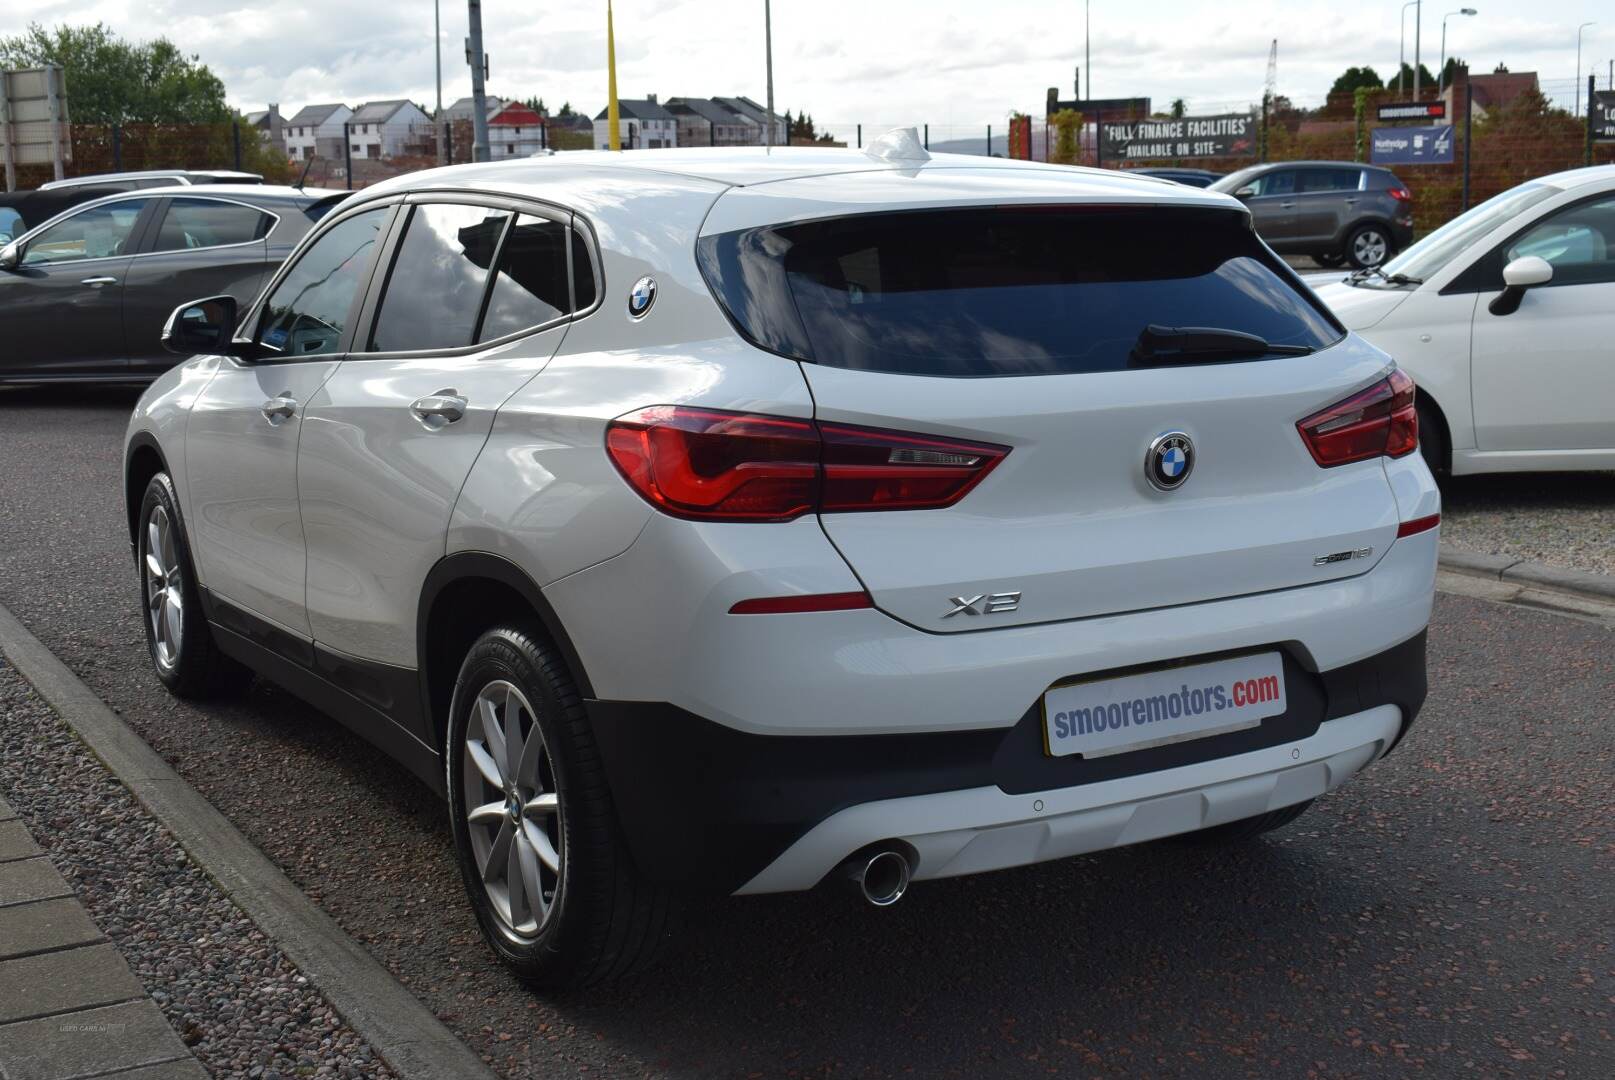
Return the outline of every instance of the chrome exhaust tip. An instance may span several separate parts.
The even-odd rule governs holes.
[[[909,858],[900,850],[888,847],[856,855],[844,863],[845,873],[868,903],[876,907],[887,907],[895,904],[905,895],[912,876],[912,868]]]

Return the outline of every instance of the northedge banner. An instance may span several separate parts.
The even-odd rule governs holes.
[[[1371,162],[1375,164],[1451,164],[1454,160],[1454,140],[1452,126],[1377,128],[1371,131]]]
[[[1106,162],[1132,160],[1221,157],[1251,155],[1255,152],[1255,123],[1249,114],[1226,114],[1214,116],[1143,120],[1101,124],[1102,156]]]

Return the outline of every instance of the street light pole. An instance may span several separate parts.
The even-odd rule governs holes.
[[[1420,98],[1421,37],[1422,21],[1422,0],[1415,3],[1415,55],[1413,67],[1413,92],[1415,102]]]
[[[1579,25],[1577,32],[1577,61],[1575,106],[1571,116],[1577,115],[1580,111],[1580,66],[1582,47],[1582,38],[1585,28],[1598,24],[1590,21]]]
[[[1441,50],[1441,63],[1438,75],[1438,99],[1443,94],[1445,83],[1445,58],[1446,24],[1447,20],[1454,15],[1472,16],[1478,13],[1476,9],[1470,8],[1462,8],[1457,11],[1448,13],[1443,16],[1442,25]]]
[[[765,47],[767,90],[767,112],[765,127],[764,145],[769,147],[773,146],[775,121],[774,116],[774,94],[772,68],[771,29],[771,0],[765,0]]]
[[[442,166],[446,161],[446,141],[442,121],[442,80],[440,0],[434,0],[434,39],[436,70],[436,105],[434,113],[434,141],[437,146],[437,163]]]
[[[1400,98],[1404,88],[1404,81],[1403,72],[1406,68],[1405,49],[1405,33],[1406,13],[1408,8],[1416,6],[1419,0],[1408,0],[1402,5],[1400,22],[1399,63],[1397,85],[1397,93]]]
[[[486,61],[482,46],[481,0],[468,0],[469,33],[467,58],[471,68],[473,109],[473,161],[482,162],[489,160],[489,146],[485,104],[486,100],[484,83],[486,71]]]
[[[1086,100],[1093,100],[1092,88],[1091,41],[1091,23],[1090,14],[1091,0],[1085,0],[1084,28],[1085,32],[1085,57],[1084,72],[1088,87]],[[1080,90],[1077,97],[1082,98]]]

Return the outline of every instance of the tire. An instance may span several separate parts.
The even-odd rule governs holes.
[[[1215,826],[1182,835],[1176,839],[1191,846],[1221,846],[1246,842],[1260,835],[1287,825],[1299,818],[1312,804],[1313,800],[1309,800],[1252,817]]]
[[[1327,252],[1313,255],[1313,259],[1322,266],[1326,268],[1336,268],[1342,266],[1347,257],[1341,252]]]
[[[469,899],[488,945],[516,975],[539,989],[559,990],[616,979],[642,969],[668,934],[676,903],[670,890],[646,881],[637,869],[623,839],[592,732],[575,683],[560,655],[537,628],[518,624],[498,627],[482,635],[467,653],[453,692],[445,760],[449,809],[458,860]],[[514,729],[525,750],[511,759],[505,735]]]
[[[1447,469],[1447,451],[1443,429],[1436,417],[1432,408],[1421,398],[1416,405],[1418,427],[1419,449],[1432,473],[1440,477]]]
[[[141,606],[149,653],[158,678],[173,695],[185,699],[202,699],[232,695],[243,691],[252,682],[253,672],[218,650],[202,607],[194,567],[171,477],[160,471],[149,482],[141,504],[137,534],[137,555],[141,584]]]
[[[1391,257],[1395,250],[1394,242],[1388,231],[1382,226],[1370,223],[1359,227],[1350,234],[1345,247],[1344,256],[1356,270],[1381,265]]]

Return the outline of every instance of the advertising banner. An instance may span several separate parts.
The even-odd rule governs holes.
[[[1410,120],[1443,119],[1446,115],[1446,103],[1439,101],[1388,103],[1377,106],[1377,119],[1382,122]]]
[[[1255,123],[1249,114],[1227,114],[1217,116],[1152,119],[1101,125],[1102,157],[1106,163],[1131,160],[1202,158],[1252,155],[1255,150]]]
[[[1593,94],[1589,106],[1594,140],[1598,142],[1615,141],[1615,91],[1598,91]]]
[[[1454,160],[1454,147],[1453,128],[1448,125],[1426,127],[1377,128],[1372,130],[1372,144],[1371,161],[1375,164],[1387,165],[1402,164],[1451,164]]]

